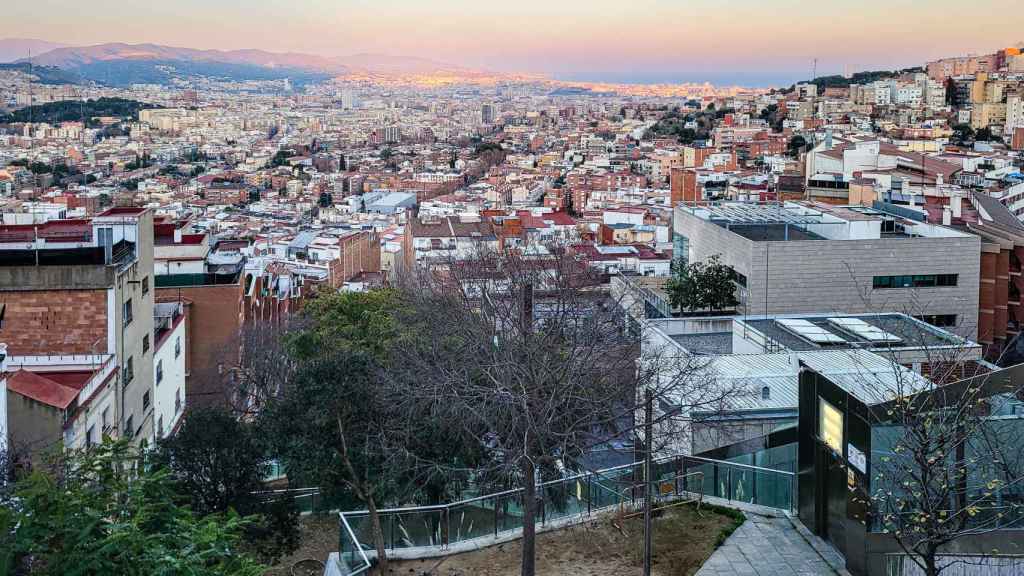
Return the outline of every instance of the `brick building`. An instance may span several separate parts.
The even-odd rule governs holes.
[[[145,208],[112,208],[88,221],[53,221],[41,226],[0,226],[0,304],[5,312],[0,332],[0,340],[6,344],[9,356],[35,368],[60,362],[39,358],[66,358],[91,367],[111,359],[108,368],[117,376],[87,388],[87,380],[59,376],[85,392],[72,398],[67,386],[44,398],[58,398],[49,406],[65,412],[65,445],[81,445],[91,440],[86,432],[100,430],[114,436],[151,438],[153,430],[152,405],[153,370],[152,347],[154,299],[152,213]],[[25,394],[51,386],[39,379],[25,376]]]

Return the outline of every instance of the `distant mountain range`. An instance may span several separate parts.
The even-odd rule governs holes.
[[[67,44],[57,43],[43,40],[22,38],[8,38],[6,39],[0,39],[0,63],[6,63],[25,58],[30,54],[35,55],[50,51],[57,48],[62,48],[67,46]]]
[[[236,80],[270,80],[287,78],[299,83],[352,74],[390,75],[422,75],[441,74],[471,76],[487,74],[481,71],[421,58],[375,54],[361,54],[339,57],[329,57],[299,53],[278,53],[255,49],[231,50],[205,50],[150,44],[109,43],[90,46],[61,46],[43,41],[23,39],[0,40],[0,54],[20,52],[14,62],[27,64],[27,46],[33,45],[31,61],[33,65],[55,67],[89,80],[111,85],[124,85],[134,83],[167,83],[174,78],[201,76],[226,78]]]

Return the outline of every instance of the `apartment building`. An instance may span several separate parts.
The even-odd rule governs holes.
[[[418,263],[443,263],[453,259],[470,256],[480,248],[493,249],[498,248],[498,239],[492,222],[481,220],[480,216],[473,214],[464,214],[460,216],[436,217],[432,216],[414,217],[406,224],[403,251],[406,261],[406,269],[410,270]]]
[[[50,441],[64,440],[70,446],[96,441],[101,433],[125,437],[152,438],[153,426],[153,399],[152,395],[154,302],[152,213],[142,208],[112,208],[90,220],[53,221],[34,226],[16,225],[0,226],[0,304],[5,312],[0,334],[12,364],[31,374],[20,375],[8,394],[19,394],[25,401],[8,406],[9,411],[23,408],[29,415],[46,405],[52,421],[61,420],[62,433]],[[39,438],[43,431],[31,428],[32,417],[28,417],[29,425],[11,429]],[[8,418],[17,421],[26,413]]]
[[[980,238],[949,228],[908,220],[860,207],[843,207],[806,203],[757,204],[723,203],[685,204],[675,206],[673,240],[676,256],[687,261],[703,261],[715,255],[736,271],[741,313],[748,314],[784,314],[829,311],[849,313],[894,311],[922,317],[938,325],[953,327],[961,334],[975,340],[978,326]]]
[[[978,56],[969,56],[946,58],[926,63],[926,68],[928,76],[937,82],[943,82],[951,77],[967,75],[973,75],[980,72],[991,72],[996,70],[994,53]]]

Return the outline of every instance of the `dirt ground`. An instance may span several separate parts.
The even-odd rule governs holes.
[[[302,576],[322,576],[324,569],[323,563],[327,560],[329,553],[338,551],[338,514],[304,516],[300,519],[301,539],[300,548],[294,553],[281,559],[264,574],[268,576]]]
[[[638,574],[642,564],[642,517],[621,521],[611,517],[604,517],[591,522],[537,535],[537,574],[541,576],[606,576],[610,574]],[[742,521],[718,511],[706,507],[698,512],[693,506],[683,506],[663,511],[654,521],[654,563],[652,573],[657,576],[689,576],[694,574],[715,549]],[[389,568],[389,576],[514,576],[519,574],[521,548],[519,540],[502,545],[439,559],[393,562]]]

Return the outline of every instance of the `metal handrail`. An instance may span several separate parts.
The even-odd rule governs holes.
[[[378,514],[420,511],[439,510],[489,499],[516,494],[522,492],[523,488],[516,488],[503,491],[461,500],[447,504],[382,509],[378,510]],[[686,455],[677,455],[659,458],[654,460],[654,464],[661,464],[679,459],[688,460],[694,460],[709,464],[739,468],[759,472],[778,474],[791,477],[796,475],[792,472],[767,468],[745,464]],[[590,472],[585,472],[539,483],[537,487],[542,489],[547,486],[598,476],[609,473],[632,468],[642,465],[642,462],[635,462]],[[366,509],[343,512],[352,515],[364,515],[370,513]]]
[[[670,480],[676,484],[677,488],[674,494],[678,495],[681,492],[691,492],[685,489],[685,478],[692,476],[699,476],[702,483],[704,475],[703,471],[698,471],[685,474],[678,474]],[[690,503],[696,500],[698,511],[703,502],[704,492],[700,491],[697,498],[692,500],[678,500],[662,506],[651,508],[652,512],[658,511]],[[643,510],[624,516],[628,519],[643,514]],[[678,490],[678,480],[684,479],[684,490]],[[620,505],[620,510],[624,502],[624,500]]]

